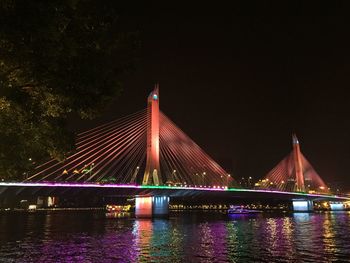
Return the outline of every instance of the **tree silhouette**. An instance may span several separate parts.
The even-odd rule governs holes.
[[[72,115],[77,115],[81,118],[93,118],[121,92],[121,76],[133,68],[137,41],[136,34],[126,28],[121,12],[123,7],[117,5],[117,1],[97,0],[30,0],[3,0],[0,4],[0,178],[20,178],[39,161],[49,156],[59,159],[64,159],[66,152],[73,150],[73,135],[66,128],[66,119]]]

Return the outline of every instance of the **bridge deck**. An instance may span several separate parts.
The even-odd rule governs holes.
[[[349,201],[350,198],[341,196],[316,194],[312,194],[293,192],[288,192],[269,190],[243,189],[233,188],[212,188],[190,187],[155,186],[128,185],[114,184],[109,184],[83,183],[85,184],[61,182],[63,183],[40,182],[38,183],[22,182],[10,183],[0,182],[0,197],[9,196],[21,196],[25,197],[30,196],[80,196],[93,194],[100,196],[125,196],[148,195],[165,195],[171,197],[207,198],[224,199],[231,199],[235,198],[243,199],[278,200],[289,200],[300,199],[318,201]]]

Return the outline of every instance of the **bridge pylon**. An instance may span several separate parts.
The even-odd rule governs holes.
[[[156,84],[154,89],[148,97],[147,118],[147,138],[146,161],[146,165],[142,183],[142,185],[162,185],[162,181],[160,169],[159,156],[160,149],[159,146],[159,123],[160,119],[159,114],[159,86],[160,85]]]
[[[294,163],[295,171],[296,183],[297,191],[300,192],[305,192],[305,187],[304,178],[302,161],[300,147],[299,142],[295,134],[292,135],[293,143],[293,147]]]
[[[293,192],[314,193],[327,193],[329,189],[322,179],[315,170],[310,163],[305,157],[301,151],[299,141],[294,133],[292,136],[292,142],[293,148],[290,154],[289,154],[283,159],[268,173],[264,179],[259,182],[262,188],[276,189],[276,190]]]

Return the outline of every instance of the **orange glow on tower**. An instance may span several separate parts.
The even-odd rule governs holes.
[[[296,179],[297,187],[297,191],[303,192],[305,191],[304,178],[303,172],[302,161],[301,155],[299,142],[295,134],[294,133],[292,137],[293,139],[293,148],[295,167]]]
[[[147,153],[146,167],[143,179],[143,185],[160,185],[162,184],[160,172],[159,157],[159,87],[157,83],[155,88],[150,94],[148,98],[148,105],[147,112],[148,116],[147,129],[147,149],[146,153]]]

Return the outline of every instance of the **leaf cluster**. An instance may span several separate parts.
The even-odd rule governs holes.
[[[73,114],[83,118],[94,118],[120,93],[122,75],[131,70],[134,64],[135,51],[138,44],[136,34],[125,29],[125,25],[117,1],[97,0],[1,0],[0,5],[0,177],[19,178],[29,171],[41,160],[48,156],[62,160],[68,152],[73,149],[73,136],[66,128],[66,119]]]

